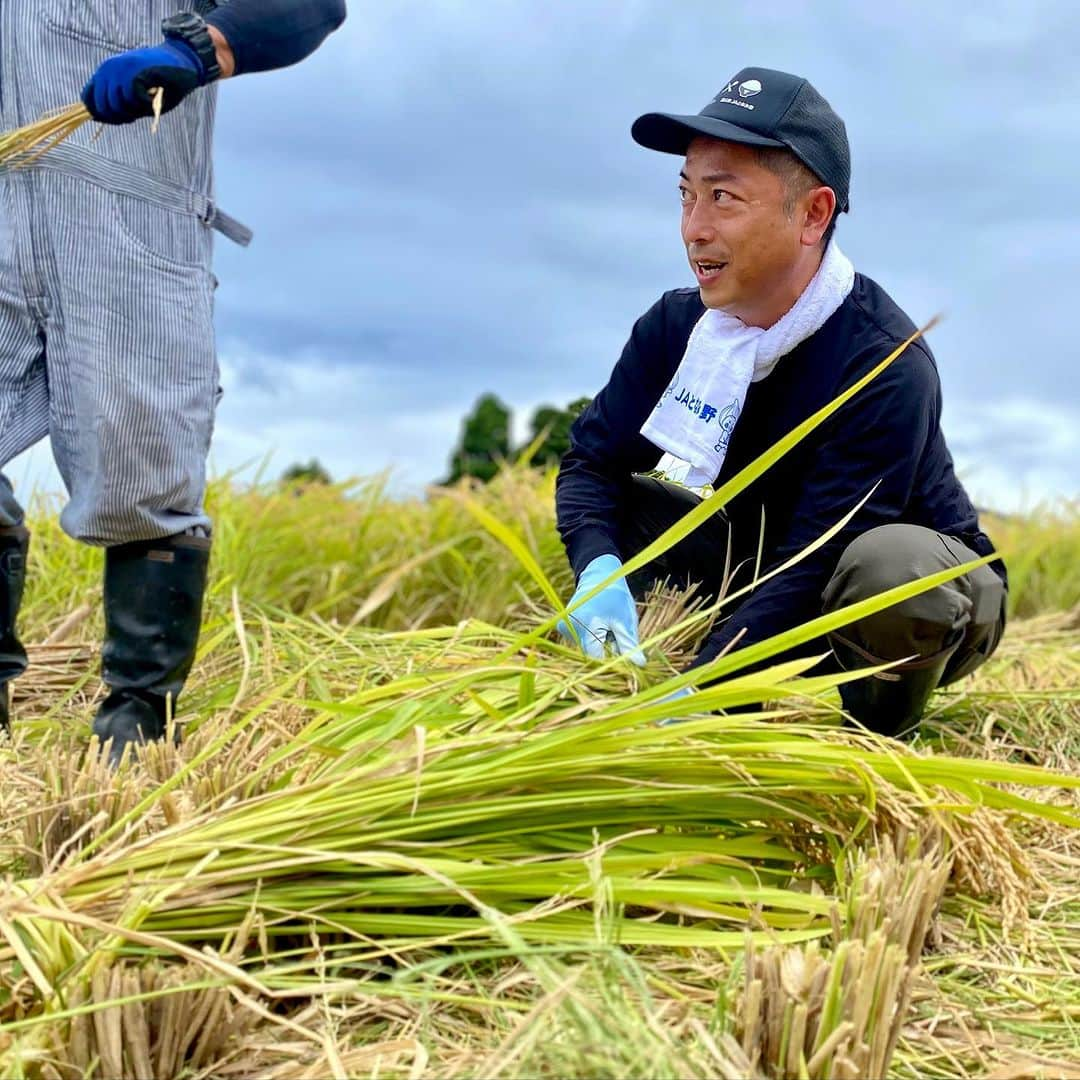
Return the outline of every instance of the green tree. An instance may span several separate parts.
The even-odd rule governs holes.
[[[474,477],[486,482],[495,476],[501,463],[509,458],[511,453],[510,437],[511,415],[508,407],[493,394],[486,394],[477,401],[471,413],[465,418],[459,443],[452,456],[450,474],[446,482],[453,483],[465,476]]]
[[[297,462],[288,467],[281,475],[280,482],[281,486],[291,486],[298,488],[314,485],[329,485],[333,482],[331,475],[317,459],[313,458],[306,463]]]
[[[526,447],[536,445],[531,461],[539,465],[549,466],[557,464],[570,448],[570,430],[575,420],[590,403],[591,398],[583,397],[572,402],[563,410],[551,405],[540,406],[535,411],[530,422],[530,434]]]

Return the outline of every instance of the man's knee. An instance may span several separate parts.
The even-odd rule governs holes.
[[[856,538],[847,546],[823,595],[823,610],[830,613],[959,564],[956,556],[933,529],[901,523],[894,523],[874,528]],[[926,590],[859,619],[839,632],[840,638],[853,643],[876,658],[887,660],[932,656],[957,644],[971,615],[972,601],[960,582],[953,580]]]
[[[112,547],[181,535],[209,537],[211,530],[211,520],[202,508],[189,512],[172,509],[159,510],[143,505],[89,508],[70,503],[61,516],[61,525],[67,535],[85,544],[101,547]]]
[[[71,500],[61,515],[61,525],[72,538],[92,545],[108,547],[180,534],[210,523],[203,510],[206,479],[206,462],[213,425],[212,395],[200,388],[179,403],[166,396],[159,399],[143,388],[110,402],[92,425],[73,432],[67,440],[53,443],[62,462]]]
[[[210,520],[203,507],[205,480],[204,468],[201,463],[166,471],[162,469],[138,471],[123,470],[115,467],[105,483],[82,486],[71,492],[71,500],[61,513],[61,527],[74,539],[95,546],[110,547],[204,530],[209,534]]]
[[[903,523],[890,523],[870,530],[856,537],[843,551],[823,599],[827,610],[850,603],[869,598],[895,587],[906,584],[954,564],[950,552],[944,548],[938,533],[920,526]]]

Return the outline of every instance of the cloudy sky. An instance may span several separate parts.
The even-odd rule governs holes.
[[[1080,493],[1080,398],[1074,326],[1080,243],[1080,70],[1075,61],[1080,9],[1070,0],[951,4],[868,5],[851,0],[720,4],[713,0],[428,0],[424,4],[351,0],[350,22],[305,65],[223,86],[218,148],[220,202],[258,234],[248,251],[219,244],[219,336],[225,389],[213,459],[218,472],[272,456],[270,471],[316,455],[339,478],[393,467],[401,491],[441,477],[464,413],[481,392],[495,391],[524,419],[535,406],[593,393],[602,385],[635,318],[665,289],[691,283],[678,236],[677,159],[640,150],[628,136],[629,123],[644,110],[697,111],[743,65],[774,67],[806,74],[845,119],[853,149],[852,211],[837,235],[858,268],[888,289],[917,323],[942,310],[948,318],[931,336],[944,384],[946,432],[963,475],[979,501],[1005,507]]]

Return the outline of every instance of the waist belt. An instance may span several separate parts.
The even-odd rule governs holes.
[[[254,236],[251,230],[220,209],[210,197],[149,173],[134,166],[112,160],[71,143],[62,143],[39,157],[27,168],[53,171],[80,178],[114,193],[138,198],[177,212],[192,214],[205,224],[235,243],[246,247]]]

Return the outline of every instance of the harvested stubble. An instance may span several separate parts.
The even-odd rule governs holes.
[[[105,1077],[171,1077],[217,1065],[243,1050],[244,1040],[258,1023],[259,1017],[234,999],[224,985],[207,985],[205,972],[194,966],[152,966],[127,960],[96,968],[89,981],[73,985],[66,1005],[76,1013],[65,1033],[58,1028],[41,1060],[43,1074],[76,1079],[97,1073]],[[88,1006],[96,1011],[79,1011]]]
[[[743,1048],[752,1064],[762,1066],[769,1075],[846,1080],[885,1076],[904,1022],[931,922],[938,910],[949,875],[949,862],[935,846],[921,855],[916,849],[899,858],[888,840],[877,851],[857,857],[843,908],[833,907],[832,952],[824,952],[817,940],[806,946],[778,946],[762,951],[749,943],[746,956],[746,984],[737,1019]]]

